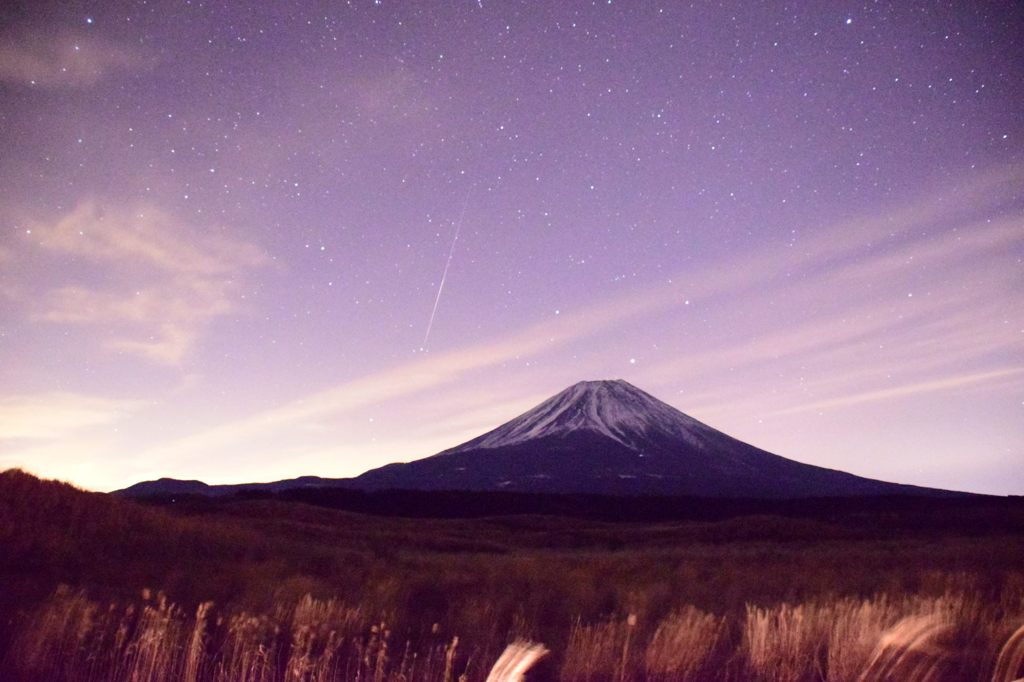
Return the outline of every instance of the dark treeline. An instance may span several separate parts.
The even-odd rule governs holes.
[[[639,523],[679,521],[715,521],[750,516],[773,516],[837,521],[853,527],[884,528],[985,533],[1024,530],[1024,496],[999,497],[968,494],[944,497],[906,495],[890,496],[785,499],[738,499],[646,496],[566,495],[505,492],[385,490],[366,491],[329,487],[313,487],[280,491],[243,491],[216,497],[197,495],[155,495],[136,499],[153,505],[211,509],[220,505],[249,500],[271,500],[300,503],[376,516],[447,519],[467,519],[519,515],[541,515],[612,522]]]

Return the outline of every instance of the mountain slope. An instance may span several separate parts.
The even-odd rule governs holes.
[[[902,494],[944,494],[939,491],[878,481],[786,459],[736,440],[696,420],[626,382],[624,380],[579,382],[511,421],[468,442],[428,458],[371,470],[353,480],[355,487],[370,489],[398,488],[436,490],[510,490],[532,492],[689,495],[716,497],[791,497]]]

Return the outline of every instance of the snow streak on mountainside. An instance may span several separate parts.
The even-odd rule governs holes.
[[[712,429],[622,380],[579,382],[494,430],[449,451],[454,452],[477,448],[496,449],[546,437],[561,436],[574,432],[589,431],[601,434],[630,448],[642,450],[645,442],[655,436],[677,438],[698,446]]]

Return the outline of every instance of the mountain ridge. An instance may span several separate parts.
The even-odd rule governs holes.
[[[875,480],[784,458],[738,440],[703,423],[621,379],[577,382],[509,421],[466,442],[423,459],[389,464],[343,480],[308,476],[267,483],[210,486],[198,481],[177,482],[172,479],[142,482],[116,493],[136,496],[190,494],[215,496],[240,492],[280,492],[297,488],[334,487],[363,490],[491,490],[554,494],[649,495],[754,498],[836,497],[874,495],[948,495],[961,493]]]
[[[940,491],[869,479],[787,459],[744,443],[710,427],[623,380],[580,381],[489,432],[433,456],[411,462],[386,465],[356,477],[351,485],[365,489],[486,490],[550,493],[772,498],[894,494],[945,494]]]

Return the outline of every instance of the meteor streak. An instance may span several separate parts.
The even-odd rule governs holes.
[[[456,222],[456,229],[450,247],[429,320],[423,342],[421,347],[426,348],[434,321],[436,315],[446,279],[453,257],[454,251],[459,235],[468,204],[470,194],[467,192],[458,220]]]

